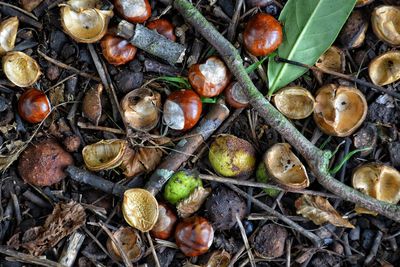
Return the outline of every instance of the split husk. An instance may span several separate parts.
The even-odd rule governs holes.
[[[383,41],[393,46],[400,46],[400,7],[398,6],[383,5],[375,8],[371,15],[371,19],[372,27],[373,31],[378,38]]]
[[[370,78],[373,83],[377,85],[381,86],[393,83],[400,79],[400,51],[392,51],[383,54],[373,59],[369,65],[368,69]]]
[[[298,86],[293,87],[287,87],[282,89],[277,92],[273,99],[278,110],[287,117],[291,119],[303,119],[311,115],[314,109],[315,102],[314,98],[308,90]]]
[[[20,87],[27,87],[33,85],[38,79],[41,74],[40,68],[37,62],[33,58],[22,52],[8,52],[2,59],[3,71],[9,80],[14,84]]]
[[[17,33],[19,24],[19,21],[17,17],[11,17],[1,22],[0,27],[0,56],[4,55],[8,52],[13,50],[14,48]]]
[[[96,171],[112,169],[118,167],[122,163],[122,159],[125,152],[128,146],[128,142],[126,140],[116,139],[112,139],[108,140],[103,140],[98,142],[94,144],[88,145],[83,148],[82,153],[83,159],[87,168],[92,171]]]

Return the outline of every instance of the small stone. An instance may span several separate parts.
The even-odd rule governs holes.
[[[57,66],[53,65],[50,65],[46,70],[46,76],[49,80],[53,81],[57,79],[58,78],[60,74],[60,70]]]
[[[333,255],[326,253],[317,253],[313,258],[310,263],[310,266],[315,267],[319,267],[324,266],[328,267],[333,266],[338,266],[338,265],[340,262],[340,258],[337,257]]]
[[[64,45],[63,46],[61,52],[60,50],[61,56],[65,60],[70,58],[76,55],[76,50],[75,46],[69,43],[68,43]]]
[[[141,87],[143,83],[143,74],[144,73],[140,72],[123,71],[115,76],[114,75],[115,82],[116,80],[117,87],[121,93],[127,93],[133,90],[134,89]]]
[[[281,257],[284,253],[285,243],[288,235],[287,230],[283,227],[272,223],[270,224],[266,224],[262,227],[251,241],[252,245],[257,256],[264,258],[274,258]]]
[[[61,51],[61,50],[66,42],[67,42],[67,38],[65,34],[61,31],[57,30],[55,30],[50,33],[49,41],[50,47],[50,48],[56,52],[58,55]]]
[[[134,72],[141,72],[142,70],[142,65],[139,60],[136,59],[134,60],[129,63],[129,69]]]
[[[400,167],[400,142],[398,141],[399,142],[394,142],[390,143],[388,148],[391,161],[393,166],[396,167]]]

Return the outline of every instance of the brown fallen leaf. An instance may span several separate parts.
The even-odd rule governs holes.
[[[317,225],[321,225],[328,222],[336,226],[340,227],[355,228],[348,220],[343,218],[331,205],[327,200],[320,196],[315,196],[303,195],[295,201],[295,206],[297,210],[297,214],[301,214],[302,216],[311,220]]]
[[[209,188],[206,189],[200,186],[195,189],[189,196],[189,197],[179,202],[177,206],[176,206],[178,214],[181,218],[186,218],[190,216],[197,211],[198,211],[201,206],[207,198],[211,192],[211,189]]]
[[[52,214],[48,216],[43,226],[35,227],[28,230],[24,233],[21,241],[19,241],[20,232],[9,239],[8,245],[18,249],[20,247],[24,248],[31,254],[37,256],[41,255],[50,248],[55,246],[60,240],[69,235],[79,228],[85,223],[86,215],[83,206],[76,202],[72,201],[67,203],[58,203],[54,208]]]
[[[88,118],[93,124],[97,126],[101,117],[102,113],[102,106],[101,97],[103,89],[104,88],[102,84],[98,84],[97,86],[92,88],[87,91],[83,99],[82,104],[82,109],[84,117]]]

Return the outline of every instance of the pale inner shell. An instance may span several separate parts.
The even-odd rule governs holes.
[[[227,70],[223,62],[220,60],[216,58],[209,58],[204,64],[200,64],[199,69],[202,74],[206,79],[208,81],[216,85],[217,84],[223,83],[226,79],[227,75]]]
[[[185,121],[183,109],[176,103],[172,101],[168,100],[167,100],[164,105],[164,110],[163,119],[165,124],[172,129],[179,130],[183,130]]]
[[[147,13],[146,9],[146,5],[144,1],[142,0],[122,0],[124,1],[120,1],[125,16],[128,17],[140,17]]]

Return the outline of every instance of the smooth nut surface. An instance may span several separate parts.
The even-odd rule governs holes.
[[[386,5],[384,6],[380,6],[374,9],[371,15],[371,19],[372,27],[373,31],[378,38],[383,41],[393,46],[400,46],[400,6],[392,6]]]
[[[373,2],[375,0],[357,0],[356,5],[356,7],[361,7],[369,4]]]
[[[354,188],[376,199],[395,204],[399,202],[400,198],[400,173],[394,168],[390,166],[385,165],[376,163],[371,163],[362,165],[355,170],[352,177],[352,184]],[[364,208],[356,207],[356,211],[359,213],[377,214]]]
[[[300,189],[308,187],[310,182],[309,181],[308,175],[304,166],[297,156],[291,151],[291,146],[287,143],[277,143],[267,150],[268,151],[264,154],[263,161],[270,177],[277,183],[278,183],[284,187],[294,189]]]
[[[300,87],[287,87],[282,89],[277,92],[273,99],[278,110],[287,117],[291,119],[303,119],[311,115],[314,109],[315,102],[314,98],[308,90],[304,88]]]
[[[132,262],[136,262],[141,259],[144,253],[144,244],[138,232],[134,229],[130,227],[120,227],[119,229],[112,233],[113,237],[121,244],[121,247],[127,256],[128,260]],[[106,243],[107,249],[113,256],[122,262],[122,257],[120,252],[115,243],[109,238]]]
[[[142,23],[146,21],[151,15],[151,7],[148,1],[149,0],[114,0],[114,5],[117,11],[123,18],[132,23]]]
[[[383,54],[373,59],[369,65],[368,69],[370,78],[373,83],[381,86],[393,83],[400,79],[400,51],[392,51]]]
[[[249,105],[249,101],[242,88],[238,82],[233,82],[224,90],[225,100],[231,107],[236,108],[244,108],[248,106]]]
[[[174,33],[174,26],[169,20],[161,18],[162,19],[157,19],[147,23],[146,26],[146,27],[150,29],[155,30],[160,34],[169,39],[172,41],[176,41],[176,37]]]
[[[368,106],[364,95],[358,89],[344,86],[340,86],[333,84],[325,85],[317,91],[315,99],[316,103],[314,113],[314,120],[319,128],[325,133],[329,135],[338,136],[342,137],[351,135],[363,122],[367,114]]]
[[[96,171],[112,169],[119,166],[122,162],[123,155],[128,146],[127,140],[115,139],[111,139],[109,140],[103,140],[93,144],[87,145],[83,148],[82,153],[83,159],[87,168],[92,171]]]
[[[161,99],[161,95],[157,92],[151,90],[147,88],[139,88],[130,92],[122,99],[121,104],[122,113],[124,121],[131,127],[136,130],[141,131],[149,131],[155,127],[156,127],[160,117]]]
[[[159,203],[159,213],[158,218],[156,223],[150,232],[153,237],[161,239],[169,239],[173,232],[175,225],[177,221],[177,217],[174,211],[167,205],[163,203]]]
[[[102,51],[103,55],[110,64],[117,66],[125,64],[133,60],[136,54],[137,48],[131,44],[126,40],[122,38],[110,35],[106,35],[102,40],[100,44],[101,44]]]
[[[22,52],[8,52],[2,59],[3,71],[9,80],[14,84],[20,87],[27,87],[33,85],[38,79],[41,74],[40,68],[37,62],[33,58]]]
[[[58,183],[68,175],[63,171],[66,167],[74,163],[71,155],[67,152],[53,139],[47,139],[36,144],[29,145],[19,157],[18,170],[20,175],[25,182],[38,186],[49,186]]]
[[[122,204],[122,210],[124,218],[128,224],[137,229],[143,232],[148,232],[153,228],[157,221],[159,213],[157,200],[155,198],[150,192],[144,189],[138,188],[133,188],[125,191]]]
[[[50,102],[45,93],[39,90],[32,88],[30,88],[22,94],[18,100],[18,113],[21,117],[21,118],[30,123],[38,123],[42,121],[47,117],[51,110]]]

